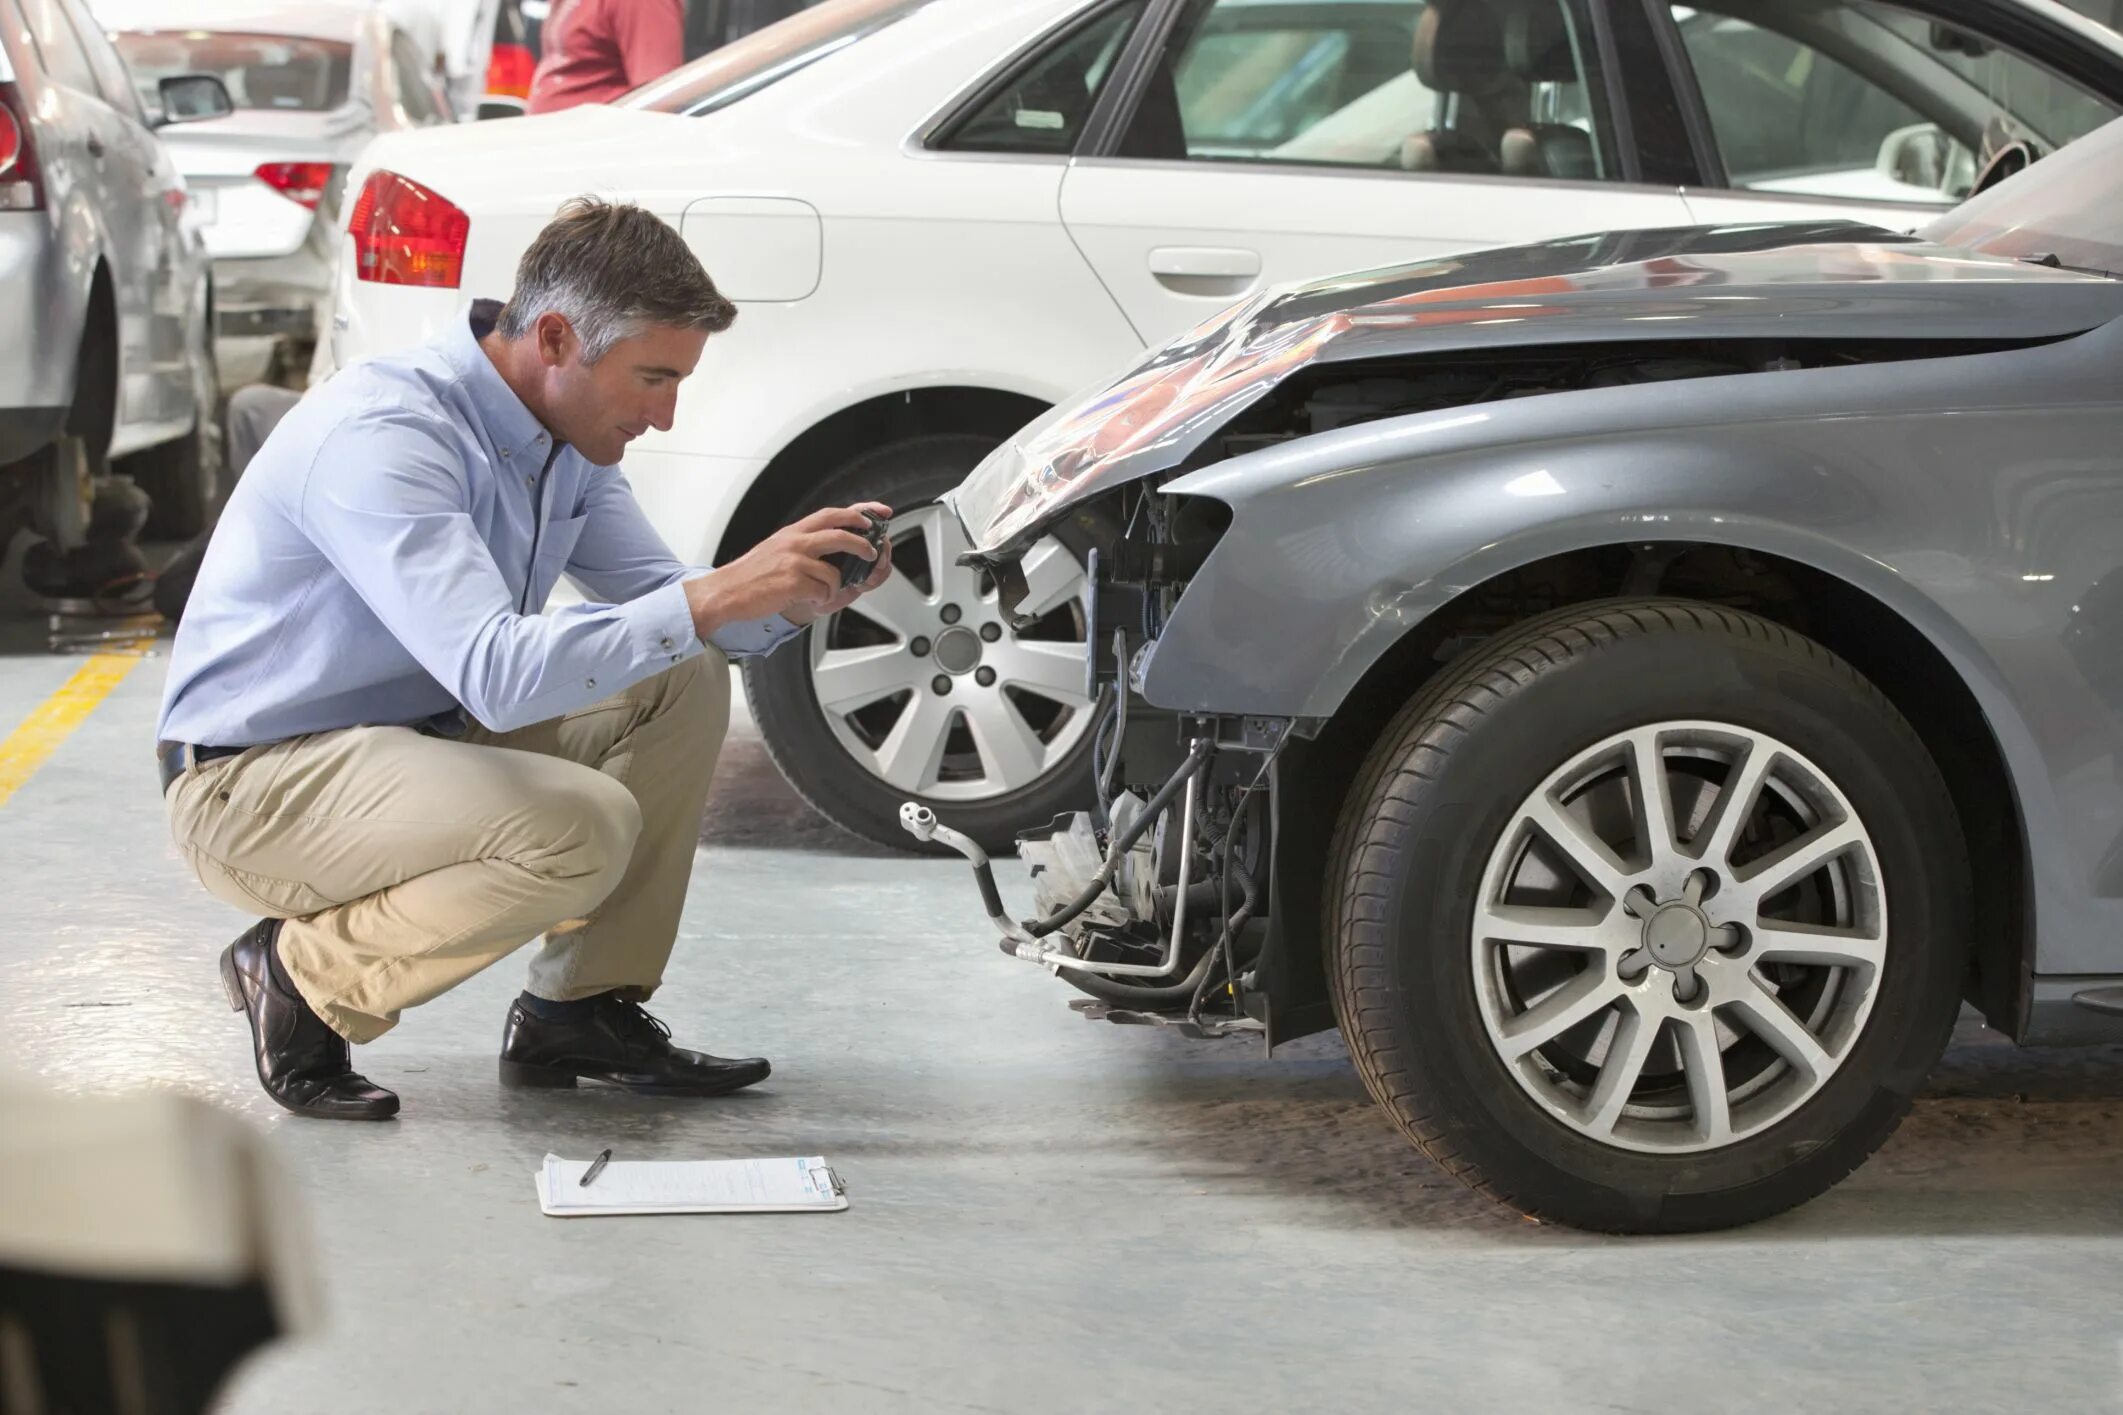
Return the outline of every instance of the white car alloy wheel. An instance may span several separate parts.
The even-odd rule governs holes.
[[[1554,1120],[1601,1144],[1648,1153],[1719,1150],[1765,1130],[1806,1104],[1848,1057],[1870,1014],[1887,954],[1886,898],[1875,845],[1848,799],[1830,778],[1795,749],[1758,731],[1708,721],[1673,721],[1609,737],[1561,765],[1520,805],[1491,852],[1472,916],[1473,977],[1487,1038],[1515,1080]]]
[[[893,519],[894,572],[890,580],[845,612],[815,626],[810,636],[811,689],[835,739],[859,766],[898,791],[936,802],[977,803],[1029,788],[1065,762],[1092,726],[1086,674],[1083,567],[1061,542],[1049,536],[1023,562],[1031,592],[1021,610],[1038,621],[1025,633],[1014,632],[1003,617],[992,578],[956,562],[970,548],[954,516],[935,502]]]

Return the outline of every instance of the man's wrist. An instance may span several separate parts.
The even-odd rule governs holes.
[[[713,635],[733,620],[718,586],[716,573],[711,572],[683,583],[696,637],[703,644],[711,643]]]

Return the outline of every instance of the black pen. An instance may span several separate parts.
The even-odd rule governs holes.
[[[607,1148],[594,1159],[579,1181],[579,1187],[588,1187],[591,1183],[601,1172],[611,1158],[612,1150]]]

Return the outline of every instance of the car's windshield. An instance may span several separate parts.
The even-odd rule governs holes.
[[[207,73],[223,80],[237,109],[319,112],[340,108],[348,102],[353,46],[321,39],[264,34],[172,30],[115,32],[111,38],[130,70],[142,100],[151,112],[160,112],[159,82],[165,77]]]
[[[931,0],[829,0],[715,50],[664,77],[637,88],[617,100],[617,106],[692,115],[714,111],[742,99],[922,8]]]
[[[1920,236],[1943,245],[2026,259],[2053,258],[2062,265],[2123,276],[2123,118],[2038,161],[2022,173],[1973,198],[1922,229]]]

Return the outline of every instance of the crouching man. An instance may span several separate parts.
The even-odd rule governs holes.
[[[430,345],[342,370],[285,416],[245,473],[217,527],[177,638],[157,737],[166,808],[176,842],[210,893],[263,919],[223,952],[220,971],[232,1008],[249,1013],[259,1080],[275,1102],[305,1116],[373,1120],[395,1115],[399,1098],[354,1071],[349,1044],[371,1041],[416,1007],[543,935],[505,1027],[500,1070],[504,1084],[564,1088],[585,1077],[646,1094],[700,1096],[730,1092],[767,1076],[765,1059],[728,1060],[680,1048],[642,1005],[656,990],[675,939],[716,754],[728,721],[728,659],[767,651],[816,617],[836,612],[890,576],[890,554],[871,551],[860,508],[819,511],[718,570],[683,565],[654,532],[615,465],[635,437],[672,427],[677,389],[737,313],[675,233],[646,210],[583,199],[568,205],[525,252],[509,303],[476,302]],[[826,557],[844,551],[876,563],[862,584],[846,590]],[[543,610],[564,571],[601,602]]]

